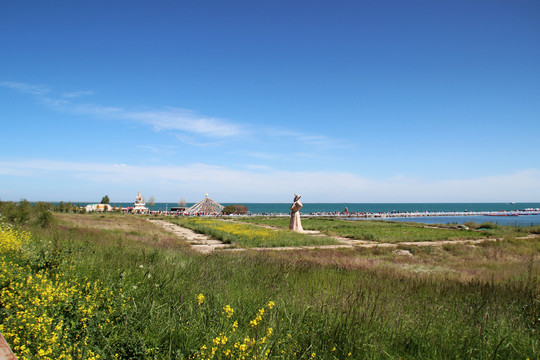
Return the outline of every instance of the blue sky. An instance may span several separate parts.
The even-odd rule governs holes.
[[[198,201],[206,194],[220,202],[290,202],[294,193],[301,193],[305,202],[473,202],[540,201],[540,167],[538,141],[540,130],[540,6],[539,0],[365,1],[0,1],[0,120],[2,124],[2,143],[0,147],[0,200],[98,201],[107,193],[112,201],[132,201],[138,190],[159,202]]]

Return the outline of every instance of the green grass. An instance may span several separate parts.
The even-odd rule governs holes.
[[[108,289],[122,289],[128,306],[105,334],[95,330],[89,341],[95,353],[107,358],[167,359],[209,358],[212,348],[216,348],[215,360],[227,358],[224,352],[246,343],[246,336],[256,342],[245,350],[259,359],[388,359],[536,359],[540,354],[540,298],[538,274],[538,240],[521,246],[519,240],[475,248],[477,258],[489,253],[501,254],[500,263],[523,247],[526,271],[500,281],[476,279],[457,281],[442,274],[398,271],[389,267],[349,267],[339,258],[370,261],[391,255],[390,251],[373,249],[340,251],[308,250],[289,252],[220,252],[209,255],[198,255],[143,218],[128,215],[122,216],[90,217],[86,215],[58,215],[60,225],[47,228],[32,228],[33,238],[27,263],[44,265],[29,267],[30,272],[60,273],[75,280],[97,281]],[[467,252],[450,248],[451,253],[439,248],[442,257],[465,256]],[[257,325],[251,326],[261,308],[266,310]],[[234,315],[228,319],[224,309],[227,304],[234,309]],[[121,294],[115,293],[110,304],[117,303]],[[199,305],[196,297],[204,294],[204,302]],[[227,344],[215,343],[226,335]],[[325,264],[321,261],[330,256],[337,256]],[[240,358],[240,349],[229,358]],[[0,324],[4,305],[0,300]],[[434,254],[425,252],[422,259],[427,259]],[[272,310],[267,307],[270,301],[276,302]],[[235,320],[239,326],[232,332]],[[267,337],[269,327],[274,331]]]
[[[303,227],[307,230],[317,230],[329,235],[337,235],[354,239],[393,243],[406,242],[431,241],[466,239],[476,239],[489,237],[493,237],[500,233],[493,230],[479,231],[453,229],[442,226],[427,226],[423,224],[382,221],[372,221],[368,220],[356,221],[352,221],[328,218],[307,218],[302,220]],[[284,218],[255,217],[243,219],[241,221],[274,226],[285,229],[288,225],[288,220]]]
[[[213,238],[238,247],[275,247],[329,245],[338,244],[337,240],[327,237],[318,237],[281,229],[270,229],[258,226],[210,218],[203,218],[193,217],[185,218],[181,218],[165,219],[167,220],[193,230],[199,233],[205,234]]]

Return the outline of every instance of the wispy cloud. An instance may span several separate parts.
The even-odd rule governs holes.
[[[234,156],[252,157],[253,158],[269,160],[270,159],[274,159],[277,157],[276,154],[272,153],[256,151],[242,150],[235,150],[228,153]]]
[[[21,178],[38,181],[53,179],[66,182],[65,188],[76,185],[78,195],[81,188],[98,188],[121,201],[130,200],[137,188],[157,195],[170,197],[161,201],[170,201],[180,194],[194,201],[208,191],[219,201],[228,202],[240,201],[247,202],[287,202],[294,192],[303,194],[306,202],[493,202],[508,201],[529,202],[540,201],[540,169],[530,169],[498,176],[440,181],[430,181],[423,179],[408,179],[398,176],[385,179],[374,179],[346,172],[318,171],[281,171],[258,166],[247,166],[243,169],[197,163],[182,166],[174,165],[140,165],[72,162],[31,159],[27,160],[0,160],[0,188],[15,190]],[[35,198],[28,188],[20,188],[20,197]]]
[[[176,147],[172,146],[167,146],[143,145],[139,145],[138,148],[142,149],[147,150],[155,154],[164,155],[172,155],[176,154]]]
[[[227,137],[239,135],[243,132],[241,126],[220,119],[209,117],[204,117],[199,115],[192,111],[176,108],[171,108],[161,111],[133,112],[125,111],[123,116],[128,119],[132,119],[152,125],[157,130],[174,130],[185,131],[193,133],[202,134],[213,137]]]
[[[353,145],[343,139],[337,139],[324,135],[312,134],[305,132],[296,131],[273,128],[266,128],[263,133],[269,137],[290,139],[289,141],[294,141],[303,145],[315,147],[326,150],[333,149],[353,148]]]
[[[126,120],[146,124],[152,126],[155,131],[174,131],[191,133],[208,137],[221,138],[239,135],[243,132],[241,126],[220,119],[203,117],[191,111],[177,108],[169,108],[165,110],[152,110],[142,111],[125,109],[121,107],[107,107],[95,104],[82,103],[75,103],[59,100],[48,101],[50,106],[60,111],[102,118]]]
[[[174,107],[155,110],[145,110],[127,109],[120,106],[103,106],[98,104],[75,102],[79,97],[94,94],[90,91],[77,91],[69,92],[56,96],[49,88],[39,85],[32,85],[16,82],[0,82],[0,86],[8,88],[37,97],[47,106],[56,111],[94,117],[123,120],[146,124],[152,126],[155,131],[169,131],[195,134],[213,138],[222,138],[231,137],[243,134],[246,130],[241,125],[219,118],[203,116],[193,111]]]
[[[93,95],[94,93],[91,91],[75,91],[73,92],[63,93],[61,96],[65,98],[77,98],[85,96]]]
[[[275,152],[251,150],[245,152],[246,156],[269,159],[278,157],[282,152],[283,144],[295,142],[309,148],[312,155],[316,157],[317,152],[346,148],[353,146],[340,139],[334,139],[327,136],[276,128],[256,129],[246,124],[241,124],[215,117],[201,115],[191,110],[173,107],[161,109],[130,109],[120,106],[105,106],[97,103],[81,102],[82,97],[95,94],[91,91],[84,90],[65,92],[58,95],[48,87],[41,85],[34,85],[18,82],[5,82],[0,82],[0,86],[18,91],[36,97],[43,104],[56,112],[74,114],[81,116],[119,120],[148,125],[158,132],[163,131],[169,133],[185,144],[201,147],[213,147],[222,145],[225,140],[242,136],[243,141],[251,142],[257,148],[273,148]]]
[[[222,146],[226,140],[223,138],[219,139],[215,138],[208,139],[208,138],[201,137],[196,134],[189,134],[177,132],[173,135],[177,140],[185,144],[201,148],[212,148]]]
[[[38,96],[41,96],[51,92],[51,91],[48,87],[40,85],[31,85],[18,82],[14,82],[4,81],[0,82],[0,86],[11,89],[16,90],[22,93]]]
[[[270,171],[274,170],[273,168],[265,165],[255,164],[246,164],[241,166],[249,170],[266,171]]]

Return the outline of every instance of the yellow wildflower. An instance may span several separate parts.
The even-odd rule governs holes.
[[[229,306],[231,305],[226,305],[223,309],[226,314],[227,318],[231,318],[232,317],[234,313],[234,309]]]
[[[201,292],[200,294],[196,296],[196,300],[197,298],[198,305],[202,305],[204,303],[205,299],[204,295]]]

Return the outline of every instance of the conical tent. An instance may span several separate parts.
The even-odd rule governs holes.
[[[206,198],[195,204],[186,211],[189,215],[202,214],[220,214],[223,209],[225,207],[211,199],[206,196]]]

